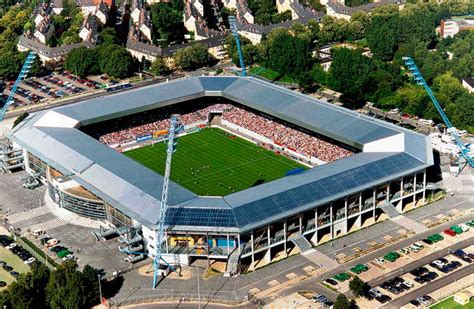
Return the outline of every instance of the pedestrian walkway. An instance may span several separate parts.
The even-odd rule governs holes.
[[[393,222],[401,226],[418,234],[428,230],[428,228],[424,225],[420,223],[402,215],[400,215],[392,219]]]
[[[380,206],[380,207],[384,212],[384,213],[388,215],[388,217],[392,219],[400,215],[399,211],[397,210],[393,204],[389,202],[385,202],[385,203]]]
[[[15,213],[9,216],[8,215],[9,223],[14,225],[15,223],[37,217],[46,214],[50,212],[49,208],[46,206],[41,206],[43,207],[38,207],[33,209],[22,212]]]
[[[314,249],[311,253],[304,255],[305,258],[318,265],[326,270],[331,269],[338,266],[339,264],[333,259],[317,250],[318,249]]]
[[[300,250],[302,255],[305,255],[310,253],[313,252],[312,246],[310,242],[306,239],[304,235],[298,233],[296,236],[293,236],[289,238],[290,241],[297,246]]]

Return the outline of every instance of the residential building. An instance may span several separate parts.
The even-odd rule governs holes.
[[[474,30],[474,18],[470,19],[466,18],[454,18],[452,19],[446,20],[442,20],[441,23],[439,30],[442,38],[452,37],[461,31],[468,30]]]

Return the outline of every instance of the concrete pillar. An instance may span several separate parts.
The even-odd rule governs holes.
[[[187,231],[186,231],[185,235],[186,239],[188,242],[186,248],[187,249],[186,252],[187,250],[187,255],[189,255],[189,235]]]
[[[169,252],[168,235],[166,231],[165,234],[165,245],[166,253],[169,254]],[[158,244],[158,246],[161,246],[161,244]],[[157,250],[159,249],[157,248],[156,248]]]
[[[227,238],[227,255],[230,255],[230,238],[228,233],[226,234]]]
[[[314,212],[315,212],[314,221],[315,219],[314,224],[314,229],[316,230],[318,227],[318,222],[317,217],[318,219],[317,213],[318,215],[317,209],[317,207]]]
[[[300,214],[299,217],[299,233],[302,234],[303,232],[303,214]]]
[[[356,227],[360,228],[361,226],[361,218],[362,214],[361,216],[362,208],[362,193],[363,192],[359,193],[359,212],[356,218],[356,219],[355,223],[354,223]]]
[[[284,247],[285,255],[288,256],[287,247],[287,220],[285,217],[284,222],[284,226],[283,230],[284,238]]]
[[[387,195],[386,199],[389,203],[390,201],[390,183],[391,185],[390,181],[387,185]]]
[[[425,202],[426,186],[426,170],[424,170],[423,173],[423,193],[422,191],[423,197],[422,195],[423,201],[423,205],[426,201]]]
[[[271,232],[270,225],[268,225],[267,232],[268,243],[268,247],[270,247],[271,243]]]
[[[348,226],[348,200],[346,197],[345,202],[345,230],[346,230],[345,232],[347,233],[349,229]]]
[[[239,257],[241,255],[242,251],[241,245],[240,234],[238,234],[237,237],[237,244],[239,253]]]
[[[251,236],[251,255],[252,265],[251,269],[254,270],[255,268],[254,261],[255,263],[254,252],[254,233],[252,229]]]
[[[334,237],[334,233],[333,235],[334,229],[333,221],[334,223],[333,216],[333,204],[331,203],[329,207],[330,207],[330,231],[331,239],[335,238]]]
[[[376,205],[376,192],[377,188],[375,186],[373,189],[373,218],[375,222],[376,216],[376,211],[375,213]]]
[[[416,183],[417,178],[417,174],[415,172],[413,180],[413,202],[415,207],[416,203],[416,191],[417,191],[416,187],[417,181]]]
[[[313,235],[310,240],[310,241],[312,244],[312,245],[316,246],[318,243],[318,230],[316,229]]]
[[[403,188],[404,184],[404,180],[403,178],[405,177],[401,177],[401,183],[400,194],[400,198],[403,199],[403,190],[404,192]]]
[[[271,249],[269,246],[268,249],[266,252],[264,257],[265,261],[267,261],[269,264],[271,261]]]

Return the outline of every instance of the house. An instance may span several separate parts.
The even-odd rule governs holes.
[[[229,9],[233,9],[234,10],[236,9],[237,1],[238,0],[223,0],[222,2],[224,6],[225,7]]]
[[[109,10],[109,8],[107,4],[101,0],[101,1],[97,6],[95,11],[94,14],[97,18],[101,25],[105,25],[107,21]]]
[[[446,20],[442,20],[441,23],[439,30],[440,34],[442,38],[452,37],[458,33],[458,32],[466,30],[474,30],[474,18],[454,18],[452,19]]]
[[[237,14],[236,18],[238,33],[251,41],[253,45],[260,43],[262,36],[269,33],[275,29],[280,28],[289,28],[295,23],[307,24],[310,20],[314,20],[318,21],[321,20],[324,14],[320,12],[312,11],[308,9],[296,19],[285,21],[279,23],[268,25],[263,25],[248,23],[245,18],[240,18]]]
[[[474,78],[470,77],[467,77],[462,79],[462,86],[466,89],[467,89],[469,93],[474,93]]]
[[[94,45],[89,42],[84,42],[67,45],[52,47],[40,42],[36,39],[34,37],[25,34],[21,35],[17,44],[17,49],[21,52],[30,51],[34,51],[39,57],[43,64],[50,63],[56,63],[61,62],[66,54],[71,50],[75,48],[82,47],[92,48]]]
[[[350,7],[345,5],[344,1],[334,0],[327,0],[326,7],[327,15],[337,18],[342,18],[350,21],[352,14],[358,11],[362,11],[368,13],[369,13],[376,7],[385,5],[390,4],[396,4],[400,6],[400,8],[404,6],[405,0],[382,0],[355,7]]]
[[[115,5],[115,1],[113,0],[75,0],[76,5],[81,8],[82,13],[86,16],[91,13],[95,14],[98,5],[103,2],[109,8],[113,6],[111,5]],[[65,0],[53,0],[52,5],[53,12],[56,14],[60,14],[63,9],[63,1],[67,1]]]
[[[46,41],[53,35],[54,31],[54,25],[51,21],[50,15],[46,15],[48,16],[44,17],[37,27],[35,29],[34,33],[34,37],[36,37],[38,41],[46,45]]]
[[[237,14],[236,18],[245,20],[245,22],[252,24],[254,24],[254,17],[252,13],[248,7],[247,8],[247,4],[245,0],[237,0],[236,5]]]
[[[143,35],[147,38],[147,41],[152,42],[152,25],[149,12],[143,8],[142,8],[140,12],[140,14],[138,24],[139,29]]]
[[[84,20],[80,30],[79,32],[79,36],[82,40],[86,42],[90,42],[94,44],[97,43],[98,39],[98,18],[90,13],[88,14]]]

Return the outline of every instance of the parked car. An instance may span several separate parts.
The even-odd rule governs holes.
[[[382,258],[376,258],[374,261],[377,263],[383,265],[381,264],[385,264],[385,260]]]
[[[450,229],[447,229],[443,231],[444,233],[450,236],[456,236],[456,232],[454,232],[454,231]]]
[[[23,262],[28,265],[29,265],[36,261],[36,258],[35,257],[31,257],[27,260]]]
[[[326,279],[325,282],[333,286],[335,286],[339,283],[335,280],[330,278],[328,279]]]
[[[11,271],[10,273],[14,278],[19,279],[17,278],[21,275],[19,273],[15,271]]]

